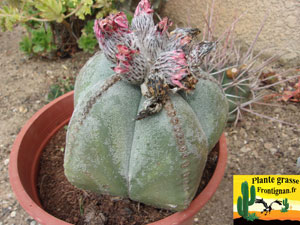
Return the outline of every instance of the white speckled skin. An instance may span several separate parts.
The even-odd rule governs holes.
[[[80,188],[102,193],[126,197],[157,207],[179,211],[185,209],[194,197],[202,175],[208,153],[220,137],[227,120],[228,105],[225,97],[215,83],[200,80],[195,91],[189,95],[183,97],[178,94],[170,94],[170,98],[179,120],[179,124],[184,135],[185,151],[181,152],[177,144],[173,126],[165,108],[160,112],[139,121],[134,120],[136,115],[144,100],[138,87],[129,84],[123,81],[118,82],[112,86],[98,98],[92,106],[89,112],[81,122],[82,114],[85,104],[112,74],[111,65],[102,54],[95,54],[81,71],[77,79],[75,87],[75,109],[68,128],[64,167],[66,176],[70,182]],[[184,167],[183,162],[189,162]]]

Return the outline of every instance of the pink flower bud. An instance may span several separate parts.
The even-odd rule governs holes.
[[[185,89],[186,91],[187,88],[183,86],[183,85],[179,80],[172,78],[171,79],[172,83],[176,86],[177,86],[182,89]]]
[[[129,65],[124,64],[120,64],[114,68],[114,71],[118,74],[124,74],[130,72],[130,70]]]
[[[184,52],[181,49],[180,51],[176,50],[177,51],[173,51],[172,59],[179,65],[182,66],[187,66],[186,56]]]
[[[117,49],[118,53],[116,54],[116,58],[120,61],[131,61],[134,54],[139,52],[136,50],[129,49],[127,46],[123,45],[117,45]]]
[[[172,26],[173,23],[166,17],[162,19],[157,25],[157,31],[162,34],[166,33],[167,29],[168,31],[169,26]]]
[[[100,40],[104,38],[104,35],[111,36],[116,33],[117,33],[121,35],[126,33],[130,33],[131,31],[129,30],[128,23],[126,15],[122,12],[120,12],[114,15],[110,15],[103,19],[95,20],[94,27],[94,29],[97,39]]]
[[[117,60],[121,61],[125,61],[126,60],[126,56],[124,54],[118,53],[116,55]]]
[[[151,7],[151,2],[150,4],[149,0],[141,0],[138,5],[135,12],[134,16],[137,16],[143,13],[150,14],[154,12],[153,8],[152,10]]]
[[[124,12],[120,12],[116,14],[113,18],[114,23],[118,26],[116,27],[122,28],[126,30],[128,30],[129,26],[128,25],[128,21],[126,16]]]
[[[192,39],[192,37],[190,36],[187,36],[183,37],[180,41],[180,46],[185,46],[190,43],[191,43]]]
[[[126,55],[130,55],[131,51],[129,48],[124,45],[117,45],[117,49],[119,53],[126,56]]]

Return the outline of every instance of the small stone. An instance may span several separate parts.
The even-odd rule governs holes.
[[[287,109],[292,111],[297,112],[299,111],[298,107],[293,104],[289,104],[287,107]]]
[[[269,150],[273,147],[273,144],[269,142],[268,142],[264,144],[264,147]]]
[[[116,197],[111,197],[111,200],[114,201],[118,201],[122,200],[122,197],[114,196]]]
[[[12,211],[10,215],[10,217],[14,218],[16,215],[16,211]]]
[[[199,220],[199,219],[195,217],[194,220],[194,222],[198,222]]]
[[[251,151],[251,149],[249,147],[245,146],[244,145],[241,149],[241,151],[245,153]]]
[[[127,215],[131,215],[133,213],[132,210],[126,207],[122,210],[121,209],[121,214]]]
[[[298,22],[299,17],[298,19],[297,17],[293,15],[288,15],[290,16],[287,16],[285,20],[286,20],[286,22],[287,26],[288,26],[292,28],[296,27],[299,21]]]
[[[62,68],[66,70],[68,70],[67,66],[63,65],[62,64]]]
[[[36,225],[37,223],[37,222],[33,220],[33,221],[30,222],[30,225]]]
[[[281,113],[282,111],[282,109],[278,107],[276,109],[275,107],[274,113]]]
[[[7,193],[7,198],[12,198],[13,196],[12,192],[11,194],[10,192],[8,195]]]
[[[28,109],[23,106],[20,106],[19,108],[19,112],[24,114],[28,112]]]
[[[300,168],[300,156],[297,160],[297,167]]]
[[[4,165],[7,166],[9,162],[9,158],[4,160]]]
[[[52,75],[54,73],[50,70],[47,70],[46,73],[48,75]]]
[[[240,128],[240,132],[243,136],[244,135],[245,138],[247,138],[247,133],[245,129],[244,128]]]
[[[275,154],[277,151],[277,149],[275,148],[271,148],[269,149],[272,154]]]
[[[246,130],[249,130],[252,126],[251,122],[247,121],[245,123]]]
[[[251,153],[255,156],[254,157],[258,159],[259,157],[258,153],[256,152],[258,151],[254,151]]]
[[[283,1],[284,5],[286,9],[295,9],[296,5],[295,2],[291,1]]]

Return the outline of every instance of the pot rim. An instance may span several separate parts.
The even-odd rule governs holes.
[[[45,224],[70,225],[70,224],[53,216],[45,211],[42,207],[38,196],[36,186],[31,188],[35,189],[32,197],[27,193],[20,177],[18,163],[18,157],[20,148],[25,135],[27,135],[34,124],[50,110],[52,109],[54,105],[61,104],[63,108],[66,101],[73,101],[74,90],[61,96],[43,107],[28,120],[19,133],[12,147],[9,164],[9,178],[12,189],[18,201],[28,214],[34,218],[38,223]],[[179,224],[189,220],[203,207],[216,191],[224,175],[227,161],[227,148],[225,135],[223,133],[219,141],[219,153],[217,165],[212,177],[207,185],[201,193],[193,200],[188,209],[184,210],[185,211],[175,213],[161,220],[154,222],[148,225],[164,225],[162,224],[171,225]],[[52,136],[70,120],[71,114],[66,116],[66,118],[60,118],[55,127],[51,131],[39,147],[40,153]],[[32,166],[37,170],[38,164]],[[40,154],[34,158],[39,159]],[[34,176],[36,177],[36,172],[33,171]]]

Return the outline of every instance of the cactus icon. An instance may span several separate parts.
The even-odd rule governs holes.
[[[284,199],[283,199],[282,203],[284,206],[281,210],[282,213],[288,212],[289,206],[288,199],[286,198]]]
[[[244,218],[247,219],[249,212],[248,214],[248,210],[249,206],[254,204],[256,198],[256,194],[254,185],[251,186],[250,191],[250,201],[249,198],[248,182],[246,181],[242,183],[241,187],[242,197],[240,196],[238,197],[237,206],[238,214]]]

